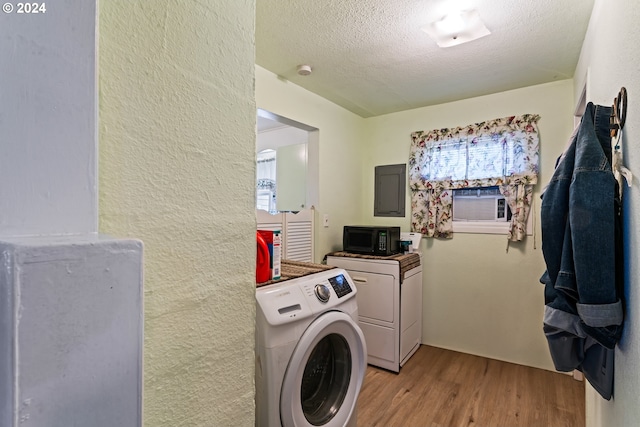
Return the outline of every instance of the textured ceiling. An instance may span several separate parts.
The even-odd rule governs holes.
[[[569,78],[573,76],[593,6],[592,0],[272,0],[257,0],[256,21],[256,64],[363,117],[374,116]],[[476,9],[492,34],[474,41],[443,50],[420,28],[443,17],[446,7],[453,3],[463,10]],[[308,76],[299,76],[296,71],[298,64],[309,64],[314,71]]]

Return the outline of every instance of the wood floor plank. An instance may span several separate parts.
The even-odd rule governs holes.
[[[358,427],[585,427],[584,396],[584,383],[574,380],[571,376],[428,346],[421,346],[398,374],[368,365],[364,382],[358,402]]]

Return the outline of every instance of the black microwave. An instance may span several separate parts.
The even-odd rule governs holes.
[[[400,232],[400,227],[359,226],[344,226],[343,233],[343,251],[361,254],[376,255],[386,256],[394,254],[399,252]]]

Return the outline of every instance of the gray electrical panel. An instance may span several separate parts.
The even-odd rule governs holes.
[[[397,164],[395,165],[375,166],[375,183],[374,206],[374,216],[393,217],[405,217],[406,173],[406,164]]]

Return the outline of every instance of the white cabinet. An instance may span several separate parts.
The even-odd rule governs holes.
[[[327,264],[343,268],[349,273],[357,288],[356,298],[358,305],[359,324],[365,336],[369,364],[397,372],[418,348],[421,343],[422,329],[422,266],[420,265],[405,272],[404,279],[401,280],[400,263],[393,259],[376,259],[328,255]]]
[[[276,209],[279,211],[300,211],[306,207],[307,185],[306,181],[307,173],[307,143],[290,145],[278,147],[276,157],[277,161],[276,166]]]

